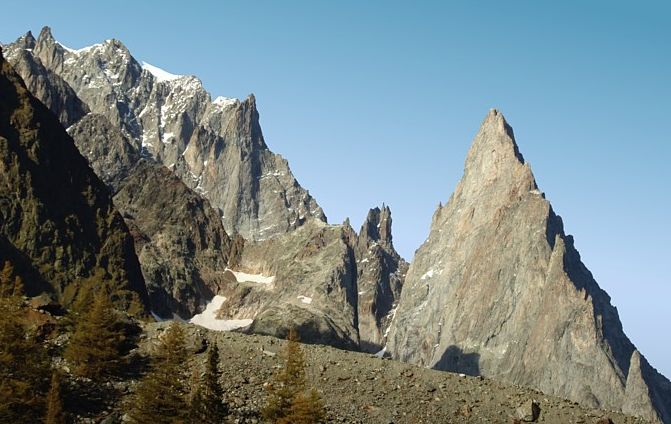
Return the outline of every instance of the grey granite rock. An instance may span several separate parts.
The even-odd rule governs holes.
[[[36,45],[36,41],[29,32],[14,43],[5,48],[6,58],[23,80],[30,92],[51,110],[59,119],[64,127],[68,127],[80,119],[89,112],[88,108],[77,96],[70,86],[57,74],[51,71],[44,66],[39,58],[32,53]]]
[[[388,342],[388,349],[395,358],[439,369],[489,377],[516,384],[529,386],[592,406],[620,410],[627,399],[626,388],[630,362],[634,347],[624,333],[615,308],[581,261],[571,236],[565,234],[562,222],[537,186],[530,167],[518,150],[512,130],[500,113],[492,109],[484,121],[467,156],[464,174],[449,202],[436,210],[428,238],[418,250],[409,269]],[[652,398],[653,407],[661,413],[671,400]],[[645,415],[650,411],[633,408],[630,413]]]
[[[145,64],[141,65],[120,41],[112,40],[77,50],[64,47],[55,40],[49,28],[45,26],[37,40],[22,38],[7,47],[23,58],[21,63],[40,63],[55,80],[64,82],[91,112],[104,116],[138,150],[174,171],[187,185],[209,200],[214,208],[221,210],[225,229],[232,234],[238,233],[249,240],[264,240],[297,228],[312,219],[326,221],[325,215],[314,199],[298,183],[291,173],[287,161],[267,148],[261,130],[254,95],[242,101],[220,97],[213,100],[196,77],[171,75]],[[62,118],[68,125],[77,120],[74,111]]]
[[[391,230],[392,223],[391,212],[388,206],[383,205],[382,209],[378,208],[371,209],[360,230],[356,244],[355,253],[357,269],[359,331],[361,350],[375,353],[381,351],[385,345],[386,335],[394,309],[397,305],[408,265],[394,249]]]

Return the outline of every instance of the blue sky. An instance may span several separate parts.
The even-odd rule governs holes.
[[[617,307],[628,335],[656,368],[671,377],[670,302],[671,228],[669,224],[671,164],[671,1],[567,1],[355,2],[273,1],[171,2],[118,0],[113,2],[8,2],[4,5],[0,41],[9,42],[31,28],[37,34],[43,25],[50,24],[57,39],[75,49],[113,37],[122,40],[136,57],[175,73],[197,75],[212,94],[239,98],[255,92],[266,140],[271,149],[287,158],[300,183],[316,197],[332,223],[350,217],[357,230],[369,208],[384,202],[393,208],[395,245],[408,260],[427,235],[432,213],[439,201],[446,202],[462,174],[465,155],[480,123],[491,106],[500,109],[514,128],[520,149],[531,164],[539,184],[575,239],[584,261]]]

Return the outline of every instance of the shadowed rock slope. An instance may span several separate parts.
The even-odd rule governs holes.
[[[428,239],[418,250],[409,270],[389,339],[388,348],[394,358],[439,369],[485,376],[532,387],[592,406],[620,410],[659,422],[671,422],[668,412],[671,399],[668,381],[645,362],[623,332],[617,311],[581,261],[571,236],[565,234],[562,222],[538,188],[530,167],[519,152],[512,130],[499,112],[492,110],[484,121],[467,156],[464,174],[449,202],[435,212]]]
[[[0,258],[11,260],[21,268],[26,277],[26,290],[30,296],[47,290],[67,307],[82,291],[94,290],[106,285],[129,303],[134,298],[147,305],[147,294],[132,239],[120,214],[114,209],[110,193],[89,167],[56,117],[41,103],[32,96],[21,79],[0,54]]]

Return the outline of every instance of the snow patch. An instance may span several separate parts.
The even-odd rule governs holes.
[[[245,282],[249,282],[268,285],[273,283],[275,279],[275,276],[266,276],[259,274],[252,274],[236,271],[226,268],[226,271],[230,271],[236,278],[237,282],[241,283]]]
[[[386,345],[381,349],[381,350],[376,353],[375,352],[375,356],[382,358],[383,358],[387,348]]]
[[[216,295],[207,305],[205,310],[201,313],[193,316],[189,321],[191,323],[211,330],[220,331],[229,331],[248,326],[254,321],[251,319],[237,319],[229,320],[217,318],[217,314],[226,299],[224,296]]]
[[[158,82],[171,81],[175,80],[183,76],[172,74],[162,69],[143,61],[142,64],[142,68],[152,74],[156,78]]]
[[[420,281],[426,280],[427,279],[433,277],[433,276],[435,272],[433,269],[431,269],[428,271],[420,277]]]
[[[238,99],[233,98],[229,98],[221,96],[218,96],[218,97],[214,99],[212,103],[216,106],[222,108],[222,109],[235,104],[238,103]]]
[[[296,297],[301,300],[302,303],[307,304],[311,304],[312,302],[312,298],[306,296],[300,295]]]

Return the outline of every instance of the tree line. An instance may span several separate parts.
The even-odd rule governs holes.
[[[0,271],[0,378],[0,422],[62,424],[68,422],[68,414],[63,401],[64,383],[79,378],[100,383],[121,377],[123,369],[128,366],[128,354],[135,341],[127,322],[112,301],[113,294],[103,286],[91,298],[79,303],[80,307],[70,312],[62,325],[71,336],[63,351],[49,352],[42,337],[28,324],[22,280],[10,262],[5,261]],[[135,387],[134,393],[125,399],[123,409],[133,423],[205,424],[229,422],[231,411],[225,399],[225,387],[222,383],[221,361],[218,344],[214,342],[208,346],[206,362],[190,367],[184,327],[177,323],[172,323],[161,336],[155,353],[151,355],[149,367]],[[277,369],[266,389],[266,404],[260,412],[265,422],[283,424],[305,424],[322,422],[326,417],[325,407],[319,393],[308,385],[305,373],[306,359],[295,331],[290,331],[286,345],[279,355],[284,366]],[[57,366],[52,365],[53,359],[62,357],[65,362]]]

